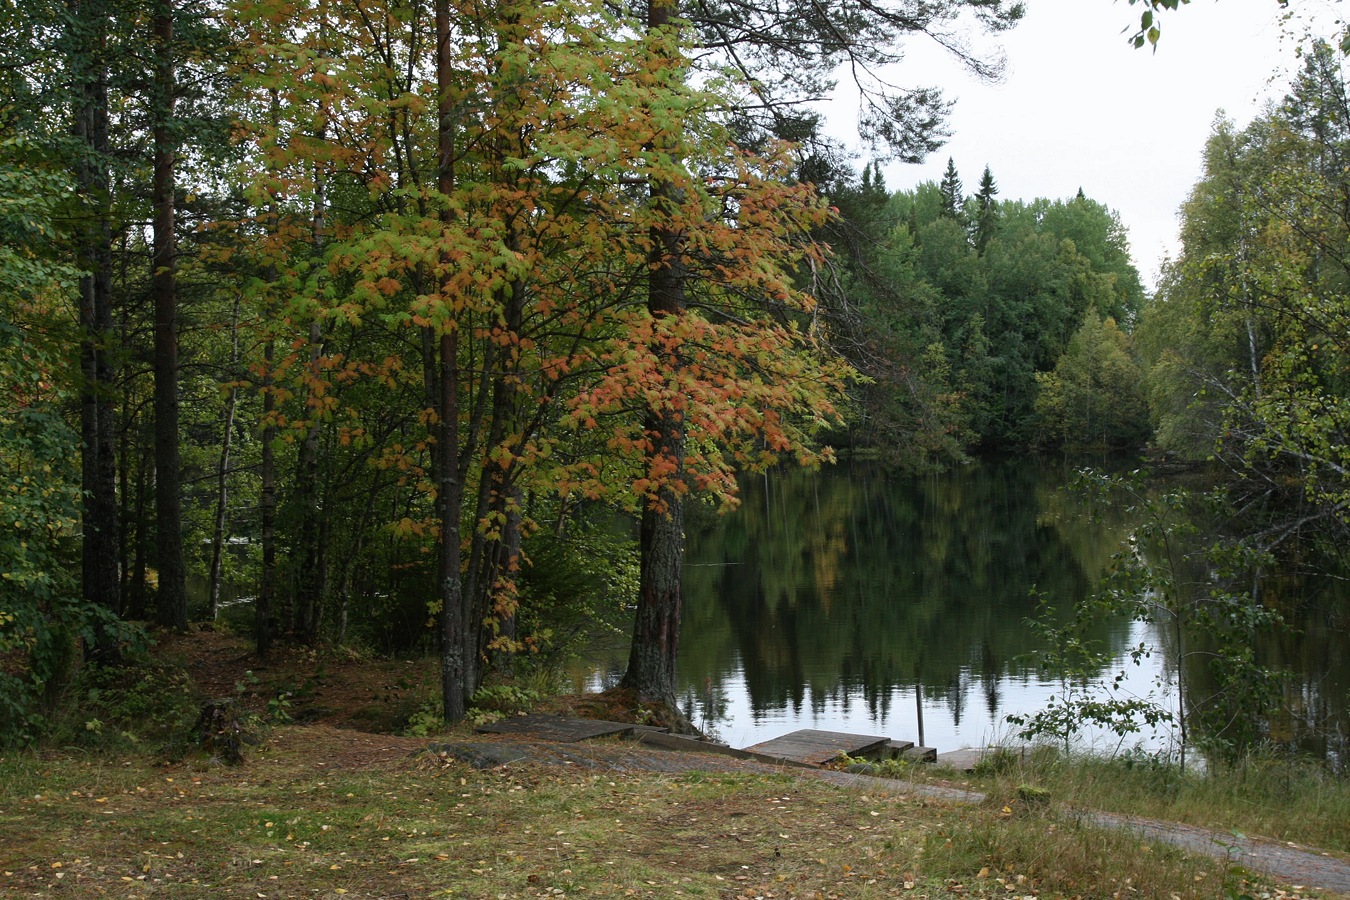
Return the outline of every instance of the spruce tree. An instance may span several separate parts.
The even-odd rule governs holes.
[[[939,186],[941,194],[943,214],[951,218],[961,220],[963,213],[963,186],[955,167],[953,159],[949,157],[947,167]]]
[[[990,169],[987,164],[984,169],[979,188],[975,196],[977,208],[973,232],[974,243],[978,251],[983,252],[997,229],[998,219],[997,202],[995,198],[999,191]]]

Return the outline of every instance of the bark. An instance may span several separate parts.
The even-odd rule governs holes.
[[[84,208],[84,225],[80,238],[81,265],[88,273],[79,282],[82,465],[81,474],[83,495],[82,588],[84,600],[118,617],[123,611],[118,568],[119,522],[116,493],[116,415],[113,385],[112,246],[108,207],[110,185],[106,167],[109,150],[109,118],[106,62],[107,11],[91,0],[73,0],[70,6],[74,103],[72,132],[81,154],[76,173],[77,188]],[[120,662],[121,655],[115,630],[100,626],[87,652],[91,658],[111,665]]]
[[[623,686],[637,691],[640,697],[673,705],[682,597],[683,531],[682,506],[677,502],[672,510],[662,511],[650,507],[644,512],[640,528],[640,595],[628,668]]]
[[[154,301],[154,439],[156,482],[155,502],[156,524],[156,564],[158,568],[157,620],[160,625],[179,631],[187,631],[188,615],[182,540],[179,434],[177,287],[175,251],[175,172],[176,142],[174,134],[173,0],[160,0],[156,7],[152,25],[155,54],[155,90],[152,104],[153,136],[153,221],[152,290]]]

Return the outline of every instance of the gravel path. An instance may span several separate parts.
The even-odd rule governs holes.
[[[1195,826],[1111,813],[1085,811],[1080,814],[1083,819],[1096,826],[1137,831],[1145,837],[1216,857],[1268,875],[1285,884],[1350,895],[1350,863],[1319,850]],[[897,789],[954,802],[981,803],[986,797],[982,793],[938,786],[917,784],[822,770],[816,777],[850,788]]]

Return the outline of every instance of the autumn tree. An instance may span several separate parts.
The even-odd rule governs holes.
[[[740,73],[741,102],[729,104],[732,120],[742,132],[793,136],[812,135],[811,119],[797,111],[796,104],[815,93],[839,63],[850,63],[861,99],[860,134],[882,154],[917,160],[936,147],[947,107],[938,91],[930,89],[900,90],[875,77],[876,68],[900,58],[899,41],[907,35],[924,34],[940,41],[980,74],[992,74],[997,66],[968,53],[946,30],[969,6],[961,1],[922,6],[879,4],[853,10],[772,0],[752,5],[697,5],[684,10],[675,0],[653,0],[648,7],[647,32],[679,34],[684,15],[705,62]],[[643,582],[625,686],[643,696],[668,704],[673,697],[680,600],[680,571],[683,552],[677,496],[657,496],[653,512],[661,521],[644,521],[642,553]],[[678,319],[685,251],[675,231],[660,223],[652,241],[659,249],[652,275],[649,307],[667,319]],[[679,414],[653,406],[650,459],[652,466],[678,470],[687,424]],[[984,27],[994,32],[1013,25],[1023,13],[1021,4],[969,4]],[[665,204],[676,200],[660,181],[653,183],[653,199]],[[672,139],[662,128],[657,141]],[[680,361],[672,357],[672,374]]]

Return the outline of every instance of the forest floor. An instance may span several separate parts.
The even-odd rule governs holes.
[[[1324,856],[1321,869],[1283,871],[1278,885],[1260,871],[1263,860],[1224,842],[1226,859],[1214,859],[1214,833],[1201,829],[1090,818],[1062,806],[973,793],[962,781],[911,783],[825,771],[785,770],[724,757],[658,750],[620,739],[560,745],[474,734],[467,728],[423,738],[391,733],[435,695],[435,662],[375,661],[331,654],[282,653],[262,668],[235,638],[204,632],[163,641],[158,655],[188,670],[203,697],[240,697],[262,712],[285,692],[292,724],[269,727],[235,767],[203,753],[172,761],[153,754],[54,749],[0,757],[0,897],[498,898],[678,896],[731,898],[1030,897],[1284,898],[1350,896],[1339,879],[1345,861]]]

